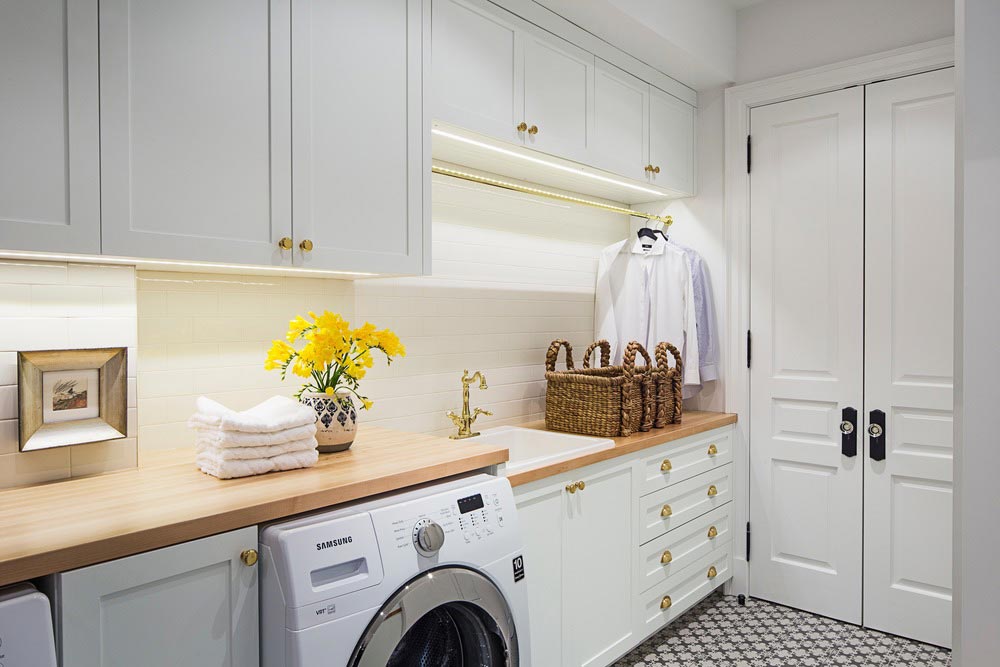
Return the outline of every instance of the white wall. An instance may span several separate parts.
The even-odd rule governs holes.
[[[544,417],[544,353],[553,338],[568,338],[580,354],[592,339],[594,285],[597,254],[602,247],[622,238],[628,226],[623,216],[435,176],[433,183],[433,277],[348,281],[308,278],[148,272],[139,271],[139,452],[192,445],[194,439],[185,425],[198,395],[207,395],[242,410],[276,393],[291,394],[298,388],[294,378],[282,384],[277,373],[263,371],[263,358],[272,338],[282,337],[290,318],[313,309],[339,312],[357,324],[367,321],[397,331],[409,354],[388,367],[378,360],[361,387],[376,402],[373,410],[362,414],[362,422],[407,430],[445,434],[455,428],[443,413],[462,407],[459,379],[463,369],[486,371],[490,388],[484,392],[473,390],[472,404],[492,410],[495,416],[480,418],[479,424],[518,423]]]
[[[995,415],[998,395],[997,380],[1000,375],[1000,346],[996,343],[1000,324],[1000,302],[995,291],[1000,278],[996,257],[1000,242],[997,212],[1000,208],[1000,124],[996,123],[1000,100],[1000,4],[995,0],[959,0],[957,29],[958,114],[959,130],[956,195],[957,214],[956,265],[957,272],[956,393],[955,523],[957,540],[955,545],[954,664],[959,667],[978,667],[997,664],[1000,648],[1000,572],[995,565],[1000,546],[997,513],[1000,503],[1000,487],[995,479],[1000,466],[1000,438]]]
[[[770,0],[737,12],[736,29],[735,79],[738,84],[806,69],[948,36],[954,34],[954,0]]]

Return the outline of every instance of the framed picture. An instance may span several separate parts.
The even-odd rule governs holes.
[[[127,410],[127,348],[94,349],[18,352],[19,439],[21,452],[125,438]]]

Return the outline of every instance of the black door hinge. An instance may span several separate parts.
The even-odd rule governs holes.
[[[751,143],[751,137],[752,136],[748,135],[746,141],[746,169],[748,174],[751,173],[752,158]]]
[[[752,339],[751,332],[749,329],[747,332],[747,359],[746,357],[747,369],[751,368],[752,352]]]
[[[750,561],[751,547],[751,531],[750,522],[747,522],[746,527],[746,560],[749,564]]]

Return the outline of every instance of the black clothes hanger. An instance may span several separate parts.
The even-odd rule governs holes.
[[[646,238],[651,239],[655,241],[657,237],[656,230],[647,227],[643,227],[638,230],[637,235],[639,239]]]

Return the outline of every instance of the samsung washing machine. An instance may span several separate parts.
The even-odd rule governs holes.
[[[269,667],[530,667],[525,566],[513,496],[507,479],[477,475],[268,526],[261,531],[261,665]]]

